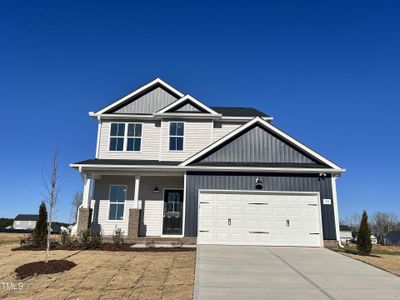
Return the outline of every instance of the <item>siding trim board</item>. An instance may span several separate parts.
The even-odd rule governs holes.
[[[293,174],[271,173],[255,173],[199,172],[187,172],[186,187],[186,213],[185,236],[192,237],[197,236],[198,208],[198,190],[206,189],[255,191],[256,177],[262,180],[264,188],[262,191],[273,192],[318,192],[320,195],[320,201],[322,222],[323,240],[336,240],[335,216],[334,205],[324,205],[322,199],[327,198],[334,200],[331,181],[331,176],[321,177],[316,174]]]

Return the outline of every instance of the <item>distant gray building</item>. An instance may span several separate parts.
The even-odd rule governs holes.
[[[388,246],[400,246],[400,231],[389,231],[384,238],[384,244]]]
[[[13,222],[13,228],[16,229],[34,229],[36,225],[36,222],[38,218],[38,215],[26,214],[20,214],[16,216]]]

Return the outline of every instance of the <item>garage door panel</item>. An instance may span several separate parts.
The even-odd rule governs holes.
[[[286,208],[275,208],[274,211],[274,215],[277,216],[287,216],[288,214],[288,209]]]
[[[321,232],[319,198],[316,194],[305,195],[270,193],[257,193],[213,192],[201,192],[199,199],[200,204],[199,211],[199,228],[198,243],[237,245],[306,246],[321,246]],[[228,219],[232,220],[229,225]]]
[[[217,214],[225,214],[229,213],[229,207],[227,206],[217,206],[215,209]]]

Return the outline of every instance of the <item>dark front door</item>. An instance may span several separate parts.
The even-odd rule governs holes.
[[[182,230],[183,196],[183,190],[165,190],[164,195],[164,205],[163,230],[163,234],[168,235],[182,235]]]

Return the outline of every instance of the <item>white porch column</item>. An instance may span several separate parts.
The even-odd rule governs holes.
[[[90,192],[92,181],[92,180],[94,180],[87,175],[86,174],[86,178],[84,180],[83,199],[82,204],[83,209],[84,208],[90,208]]]
[[[135,177],[135,181],[134,196],[134,204],[135,208],[139,209],[140,208],[139,205],[139,193],[140,179],[140,175],[136,175]]]

